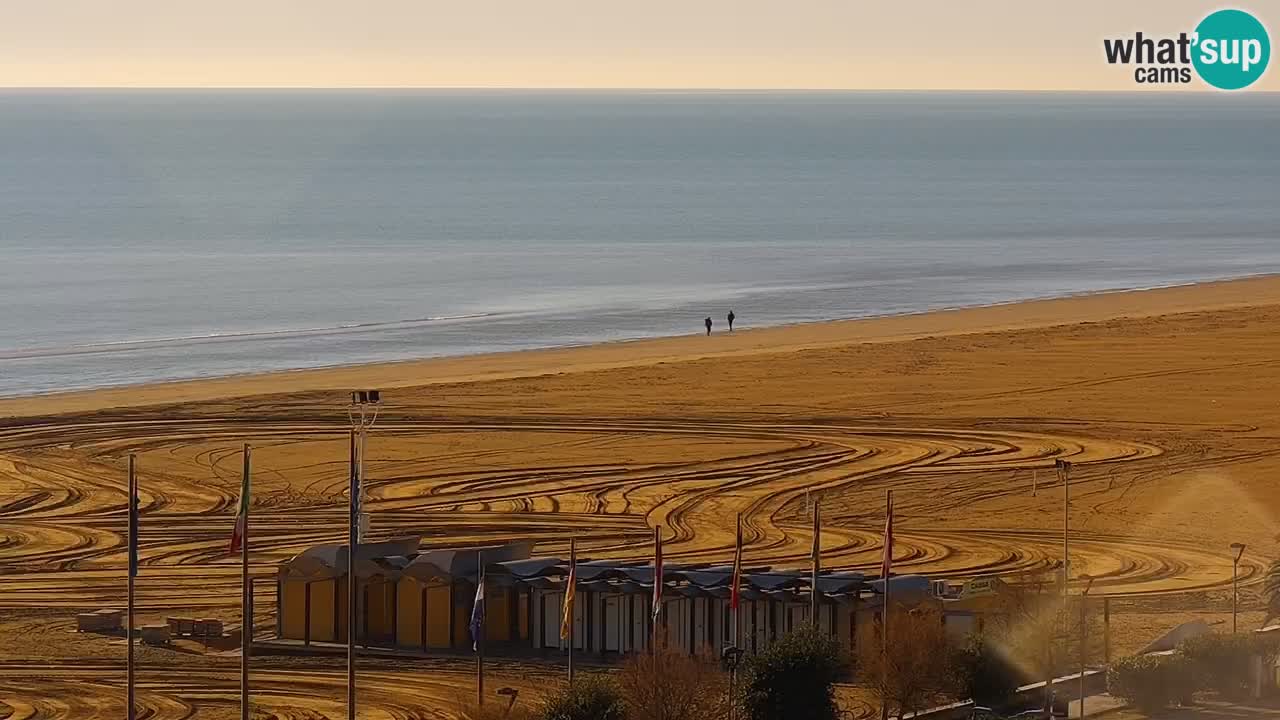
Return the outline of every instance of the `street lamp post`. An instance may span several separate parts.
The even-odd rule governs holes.
[[[1233,634],[1238,632],[1238,566],[1246,546],[1241,543],[1234,543],[1229,546],[1235,553],[1233,561],[1232,586],[1233,590],[1232,613],[1232,628]]]
[[[379,390],[361,390],[352,392],[348,413],[352,428],[349,457],[350,486],[349,491],[350,512],[347,579],[348,587],[348,623],[347,627],[348,643],[348,686],[347,709],[348,720],[356,720],[356,684],[355,680],[358,588],[356,557],[362,534],[362,487],[365,438],[367,431],[375,422],[381,402]]]
[[[1080,686],[1080,704],[1079,717],[1085,718],[1086,676],[1085,678],[1086,666],[1087,638],[1086,626],[1087,618],[1087,597],[1095,579],[1091,575],[1080,575],[1080,579],[1085,581],[1086,585],[1081,596],[1080,639],[1080,676],[1079,680]]]
[[[1070,577],[1069,522],[1070,500],[1070,483],[1072,468],[1072,463],[1058,458],[1055,462],[1055,468],[1064,488],[1063,521],[1063,566],[1062,570],[1063,588],[1063,598],[1065,603],[1068,593],[1066,580]]]
[[[1061,573],[1060,578],[1062,590],[1062,611],[1067,613],[1067,604],[1069,595],[1070,559],[1069,527],[1071,462],[1058,458],[1054,462],[1056,473],[1064,488],[1063,517],[1063,559],[1060,569]],[[1046,707],[1051,715],[1053,693],[1054,677],[1051,646],[1045,656],[1048,661],[1048,668],[1045,686],[1045,697]],[[1064,629],[1064,639],[1068,632]]]

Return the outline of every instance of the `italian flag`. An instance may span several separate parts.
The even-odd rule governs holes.
[[[576,596],[576,561],[571,560],[570,571],[566,584],[565,591],[562,621],[560,629],[560,639],[569,640],[572,633],[574,618],[574,608]]]
[[[236,520],[230,544],[230,553],[234,554],[240,551],[244,546],[249,507],[249,478],[247,472],[243,477],[240,498],[238,505]]]

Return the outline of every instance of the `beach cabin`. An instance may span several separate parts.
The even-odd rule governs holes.
[[[732,567],[724,565],[688,564],[664,566],[662,610],[655,621],[652,611],[654,577],[651,563],[589,559],[578,562],[572,638],[575,651],[606,657],[648,650],[654,641],[692,655],[718,656],[722,648],[735,644],[739,632],[745,652],[762,652],[787,633],[811,621],[852,652],[878,634],[885,583],[856,572],[825,572],[818,577],[818,617],[810,619],[812,579],[807,571],[760,567],[743,571],[739,613],[730,610]],[[523,542],[477,548],[421,550],[417,537],[359,546],[356,558],[358,595],[356,638],[361,645],[423,652],[471,651],[470,618],[482,561],[484,566],[486,608],[484,627],[485,650],[493,654],[550,656],[566,652],[568,641],[560,634],[569,565],[562,557],[532,557],[532,543]],[[277,635],[280,640],[303,645],[347,642],[347,546],[323,545],[306,550],[280,566],[277,581],[278,608]],[[895,610],[932,602],[943,609],[935,583],[920,575],[893,576],[889,587]]]
[[[357,642],[366,646],[429,649],[470,648],[469,620],[474,597],[480,557],[500,562],[528,557],[531,544],[520,543],[463,550],[419,551],[419,537],[360,545],[356,554],[357,593]],[[281,565],[277,575],[277,634],[280,639],[299,640],[305,643],[347,643],[348,549],[344,544],[312,547]],[[502,578],[488,578],[486,584],[486,641],[499,644],[521,641],[519,628],[528,626],[518,622],[520,590]]]

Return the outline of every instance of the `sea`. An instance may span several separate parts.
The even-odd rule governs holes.
[[[148,382],[702,333],[705,316],[722,332],[731,309],[741,329],[972,306],[1117,289],[1154,287],[1280,271],[1280,96],[1273,94],[1105,94],[757,92],[0,90],[0,395],[11,396]]]

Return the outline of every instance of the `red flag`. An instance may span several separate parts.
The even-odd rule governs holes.
[[[810,615],[811,621],[817,628],[819,606],[820,591],[819,584],[819,576],[821,564],[821,540],[820,511],[819,500],[815,498],[813,504],[813,526],[812,537]]]
[[[886,524],[884,534],[884,551],[882,563],[881,576],[887,585],[891,572],[892,566],[893,544],[893,503],[892,490],[887,491],[887,509]]]
[[[660,614],[662,609],[663,580],[662,540],[660,527],[655,527],[654,534],[654,573],[652,618],[656,621]]]
[[[128,573],[130,577],[138,577],[139,561],[139,539],[140,505],[138,486],[134,469],[135,464],[134,455],[129,455],[129,499],[128,522]]]
[[[742,553],[743,549],[742,536],[742,518],[740,513],[737,517],[737,522],[735,552],[731,583],[731,589],[730,608],[734,610],[738,609],[740,602],[740,589],[742,580],[741,576],[742,570]]]

